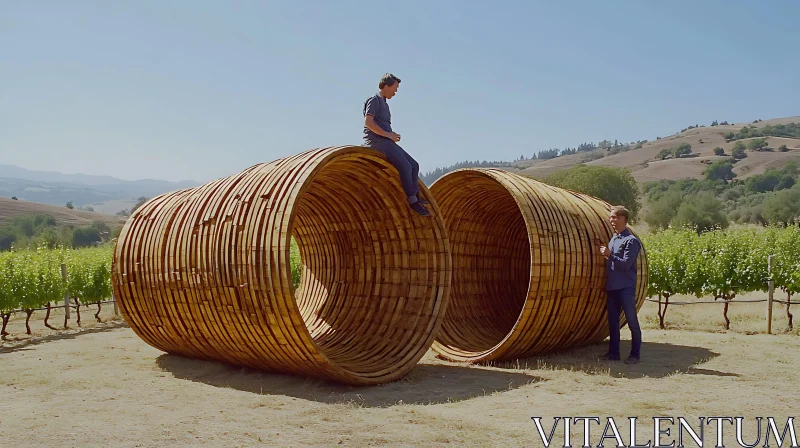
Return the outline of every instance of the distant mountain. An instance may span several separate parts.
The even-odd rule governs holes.
[[[91,205],[96,208],[97,204],[112,202],[129,203],[142,196],[149,198],[163,193],[202,185],[195,181],[188,180],[177,182],[149,179],[130,181],[107,176],[79,174],[66,174],[58,172],[29,170],[15,165],[0,165],[0,197],[16,197],[21,200],[64,206],[70,200],[75,207]],[[107,212],[117,212],[112,210]]]
[[[200,185],[198,182],[190,180],[184,180],[177,182],[150,179],[146,179],[131,181],[115,178],[110,176],[79,174],[67,174],[51,171],[42,171],[30,170],[14,165],[4,165],[0,164],[0,177],[13,178],[52,183],[71,183],[89,186],[98,186],[102,187],[113,186],[137,186],[134,188],[148,188],[173,190],[185,188],[189,188]]]

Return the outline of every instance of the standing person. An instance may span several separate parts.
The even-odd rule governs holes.
[[[639,363],[642,337],[637,315],[636,302],[637,258],[641,248],[641,243],[630,231],[627,226],[629,214],[627,209],[622,206],[611,207],[609,221],[615,232],[607,246],[600,246],[600,252],[606,259],[606,270],[607,282],[606,286],[608,322],[610,331],[609,350],[602,358],[609,360],[620,360],[620,311],[623,310],[631,333],[632,343],[630,355],[625,361],[626,365]]]
[[[429,216],[430,214],[424,205],[430,202],[419,196],[418,179],[419,165],[404,149],[397,144],[400,140],[400,135],[394,132],[391,127],[391,115],[387,100],[392,98],[397,92],[401,80],[391,73],[385,73],[378,83],[379,91],[365,101],[363,110],[364,118],[364,145],[373,148],[384,154],[399,173],[401,183],[411,209],[422,216]]]

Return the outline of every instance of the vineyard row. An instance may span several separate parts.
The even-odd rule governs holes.
[[[783,291],[787,311],[793,295],[800,290],[800,228],[796,226],[782,227],[736,227],[711,231],[700,234],[688,229],[671,229],[641,236],[648,260],[648,295],[668,305],[670,296],[679,295],[707,296],[725,303],[725,307],[738,296],[749,292],[766,291],[771,280],[776,290]],[[67,291],[76,304],[85,305],[102,302],[111,296],[110,269],[113,246],[106,246],[80,249],[58,248],[0,252],[0,314],[6,322],[10,313],[17,310],[31,312],[49,307],[62,301]],[[301,264],[297,246],[292,244],[292,269],[295,283],[299,282]],[[66,275],[61,271],[61,264],[65,265]],[[771,270],[768,261],[771,257],[773,264]]]

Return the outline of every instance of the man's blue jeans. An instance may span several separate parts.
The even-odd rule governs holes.
[[[408,199],[409,203],[417,202],[417,195],[419,191],[418,185],[419,165],[403,148],[393,141],[387,138],[374,141],[369,141],[365,142],[366,146],[372,147],[385,155],[390,163],[397,169],[402,187]]]
[[[631,332],[632,344],[630,356],[639,359],[642,339],[642,335],[637,314],[635,288],[630,287],[621,289],[606,291],[607,297],[608,322],[610,331],[609,350],[609,356],[616,357],[620,357],[620,317],[621,311],[624,311],[628,326]]]

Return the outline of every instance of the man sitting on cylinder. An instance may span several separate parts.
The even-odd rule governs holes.
[[[423,216],[431,215],[423,205],[429,202],[419,196],[418,179],[419,165],[404,149],[397,144],[400,140],[401,136],[393,131],[391,125],[391,115],[387,100],[392,98],[397,92],[401,80],[391,73],[385,73],[378,84],[379,92],[367,99],[364,104],[363,113],[365,118],[363,133],[365,146],[373,148],[384,154],[399,173],[401,183],[411,209]]]

